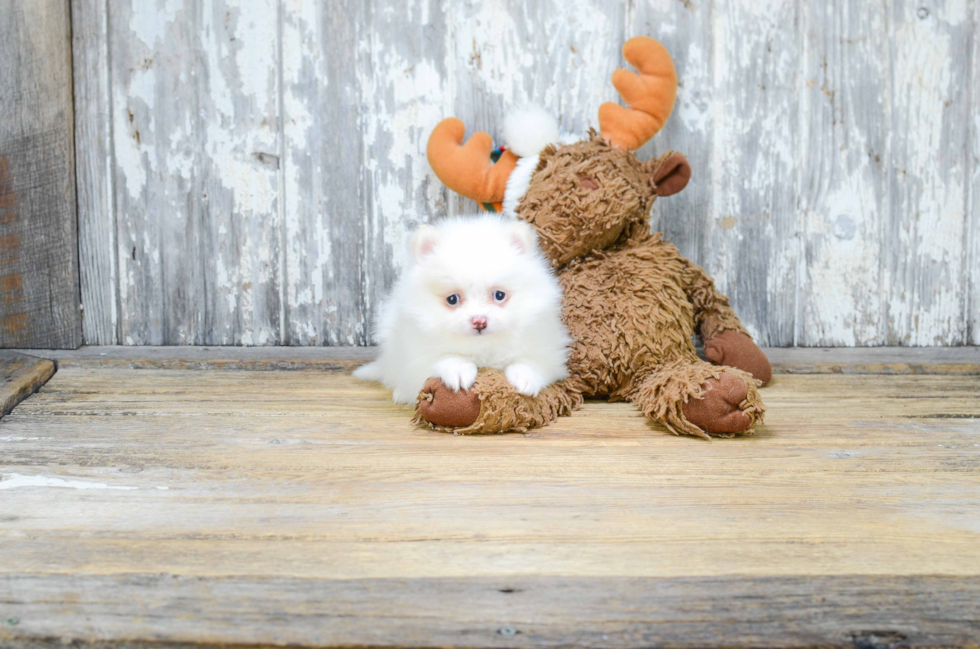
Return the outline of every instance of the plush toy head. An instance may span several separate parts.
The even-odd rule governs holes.
[[[540,235],[542,249],[556,267],[584,254],[648,234],[647,221],[654,199],[681,191],[690,177],[690,167],[682,154],[670,153],[642,164],[632,153],[661,129],[672,111],[678,82],[672,60],[662,45],[653,39],[638,36],[625,43],[623,56],[638,69],[639,75],[620,69],[613,74],[613,83],[630,107],[605,102],[599,109],[600,134],[593,131],[584,139],[559,134],[557,122],[539,109],[530,109],[509,118],[503,127],[509,148],[500,151],[495,164],[492,160],[492,140],[486,133],[478,132],[462,145],[465,129],[461,121],[451,118],[440,123],[430,137],[427,153],[431,166],[448,187],[479,202],[484,209],[509,212],[532,223]]]
[[[539,232],[542,248],[555,266],[560,266],[577,257],[628,240],[649,234],[648,215],[657,196],[674,193],[682,188],[683,184],[663,181],[683,175],[685,183],[690,174],[686,161],[681,154],[671,154],[667,157],[642,163],[631,152],[611,145],[593,131],[587,140],[557,148],[548,146],[540,155],[540,160],[527,191],[516,209],[517,216],[532,223]]]

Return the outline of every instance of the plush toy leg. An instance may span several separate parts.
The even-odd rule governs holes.
[[[662,248],[677,259],[685,269],[682,275],[688,296],[695,309],[695,319],[696,329],[705,343],[705,355],[711,363],[737,368],[751,374],[765,386],[771,379],[771,367],[764,353],[752,340],[731,308],[728,298],[716,290],[713,281],[701,267],[681,257],[673,246],[664,243]]]
[[[706,438],[713,436],[730,437],[740,433],[751,434],[754,424],[762,422],[764,407],[758,393],[755,380],[745,372],[717,367],[697,359],[683,358],[666,364],[640,382],[631,399],[646,415],[663,424],[674,434],[686,434]]]
[[[727,330],[719,333],[705,342],[705,356],[711,363],[735,368],[749,373],[764,386],[771,380],[772,374],[771,366],[765,354],[748,335],[740,331]]]
[[[516,392],[501,371],[482,369],[470,390],[455,392],[448,388],[437,378],[429,379],[420,394],[415,417],[416,423],[427,423],[436,428],[455,432],[460,434],[497,433],[509,431],[525,431],[532,428],[544,426],[556,420],[558,416],[570,414],[582,404],[581,393],[572,388],[568,380],[547,386],[537,397],[529,397]]]

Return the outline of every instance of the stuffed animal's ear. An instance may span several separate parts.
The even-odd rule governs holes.
[[[677,193],[685,188],[691,177],[691,168],[685,156],[679,152],[669,151],[656,160],[652,160],[647,163],[650,169],[650,173],[655,184],[658,196],[669,196]]]
[[[411,243],[411,249],[416,260],[419,261],[430,254],[434,251],[438,242],[438,231],[433,225],[423,224],[414,233]]]
[[[523,255],[535,250],[537,242],[537,233],[531,225],[523,221],[515,221],[507,225],[508,234],[511,242]]]
[[[548,162],[557,152],[557,148],[554,144],[550,144],[543,149],[539,154],[539,159],[537,167],[535,169],[534,173],[543,169],[547,166]]]

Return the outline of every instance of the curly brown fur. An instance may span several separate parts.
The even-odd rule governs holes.
[[[635,235],[638,228],[648,234],[647,216],[656,196],[650,177],[643,165],[632,154],[612,147],[592,131],[590,139],[558,148],[548,147],[540,156],[540,162],[531,184],[518,209],[518,216],[534,225],[538,232],[542,248],[555,267],[560,267],[572,260],[595,250],[600,250]]]
[[[695,355],[692,343],[694,310],[680,281],[685,262],[674,247],[654,236],[639,245],[618,246],[606,251],[598,251],[570,263],[558,273],[564,293],[564,319],[574,342],[569,361],[569,370],[587,396],[607,396],[615,400],[627,399],[638,376],[651,371],[666,360],[674,358],[685,352]]]
[[[723,368],[701,361],[695,357],[678,359],[663,365],[639,383],[630,400],[648,416],[660,422],[673,434],[686,434],[706,438],[711,436],[730,437],[735,433],[722,430],[710,431],[711,435],[690,421],[684,406],[694,400],[705,399],[705,385],[712,379],[720,379],[723,373],[731,374],[744,382],[745,397],[739,399],[731,410],[737,409],[747,416],[749,423],[747,428],[739,432],[746,435],[754,432],[754,424],[762,422],[765,409],[759,397],[755,380],[746,373],[729,368]]]

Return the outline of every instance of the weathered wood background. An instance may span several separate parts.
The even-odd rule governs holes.
[[[594,124],[599,103],[617,98],[609,80],[626,37],[645,33],[664,41],[676,59],[682,86],[674,116],[642,156],[673,147],[689,155],[697,176],[684,194],[657,204],[652,223],[713,274],[759,342],[768,345],[954,345],[980,342],[980,0],[751,0],[632,0],[628,2],[376,0],[72,0],[81,283],[85,340],[94,344],[346,345],[371,343],[370,321],[404,258],[404,238],[416,224],[476,207],[449,194],[429,170],[423,151],[429,130],[445,115],[497,136],[507,108],[532,99],[559,115],[563,128],[581,131]]]
[[[79,314],[79,277],[72,122],[72,70],[69,4],[64,0],[0,0],[0,347],[73,348],[82,343],[82,329]]]

